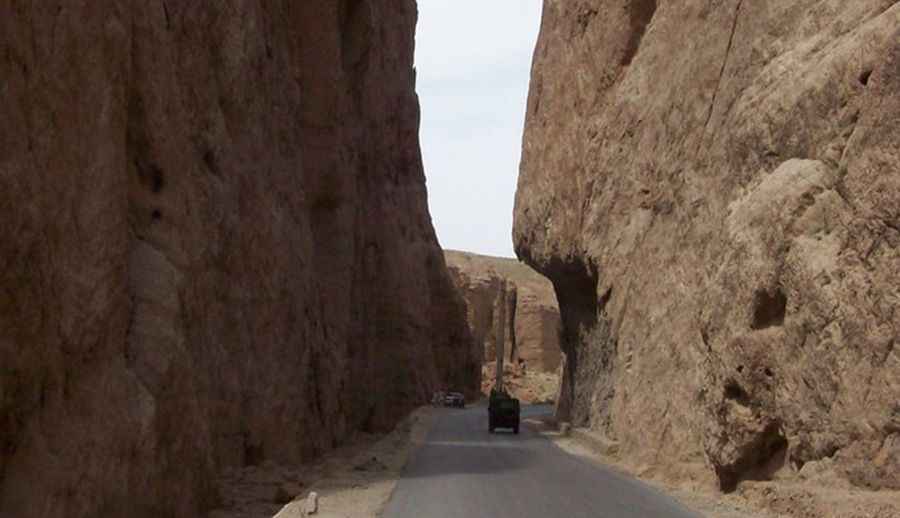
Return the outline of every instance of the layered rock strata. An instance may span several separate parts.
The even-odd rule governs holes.
[[[839,476],[860,487],[900,489],[900,290],[900,43],[900,5],[891,0],[710,1],[616,0],[547,1],[534,60],[515,215],[514,239],[518,256],[553,281],[561,308],[565,360],[560,417],[602,431],[639,465],[670,469],[702,461],[725,492],[744,480],[793,475],[809,464],[827,460]]]
[[[222,467],[306,460],[334,446],[353,430],[383,430],[440,386],[452,384],[474,394],[479,388],[481,358],[468,357],[471,345],[463,304],[452,286],[430,222],[417,137],[419,115],[412,64],[416,7],[412,0],[316,0],[300,2],[5,2],[0,5],[0,121],[0,218],[5,232],[0,255],[0,515],[22,517],[198,516],[216,499],[210,480]]]

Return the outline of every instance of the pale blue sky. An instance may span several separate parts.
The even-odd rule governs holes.
[[[442,247],[492,255],[514,257],[511,239],[512,212],[517,178],[531,61],[540,23],[542,0],[419,0],[419,21],[416,40],[417,87],[422,110],[421,139],[432,218]]]

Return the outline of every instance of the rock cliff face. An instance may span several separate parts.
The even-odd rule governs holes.
[[[498,321],[504,325],[505,361],[511,366],[522,366],[531,371],[555,373],[560,365],[561,353],[559,346],[559,312],[552,286],[549,281],[525,265],[513,259],[486,256],[458,251],[445,250],[445,258],[455,285],[466,302],[468,319],[476,349],[475,354],[482,355],[485,363],[496,361]]]
[[[515,213],[514,238],[518,255],[553,281],[561,306],[566,362],[559,414],[617,439],[623,452],[640,464],[670,469],[702,460],[726,492],[745,479],[766,479],[779,470],[786,477],[817,461],[828,460],[840,476],[861,487],[900,489],[900,287],[900,8],[894,0],[707,1],[621,0],[545,1],[540,39],[536,48]]]
[[[22,517],[197,516],[215,498],[209,479],[224,466],[304,460],[332,447],[351,431],[384,429],[442,384],[478,391],[480,359],[465,356],[471,346],[462,301],[456,296],[430,224],[417,136],[419,115],[412,64],[416,8],[413,0],[315,0],[300,2],[5,2],[0,5],[0,77],[0,217],[4,230],[0,254],[0,515]]]

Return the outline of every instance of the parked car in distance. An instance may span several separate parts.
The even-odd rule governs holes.
[[[465,407],[465,398],[463,394],[458,392],[448,392],[444,399],[444,406],[463,408]]]

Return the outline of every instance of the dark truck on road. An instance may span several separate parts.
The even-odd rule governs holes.
[[[504,391],[497,391],[495,390],[491,392],[488,409],[489,417],[489,432],[493,433],[496,428],[511,428],[515,434],[519,434],[520,416],[520,404],[518,399],[514,398]]]

